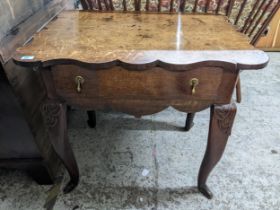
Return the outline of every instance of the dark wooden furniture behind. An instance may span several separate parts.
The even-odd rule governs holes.
[[[49,142],[46,130],[40,110],[41,104],[47,96],[39,74],[34,71],[15,65],[11,59],[12,55],[18,46],[22,46],[25,43],[45,24],[59,13],[64,7],[64,0],[50,0],[42,2],[39,7],[34,8],[25,1],[21,1],[13,5],[14,13],[11,13],[5,1],[0,2],[1,23],[0,44],[0,168],[11,168],[24,169],[40,184],[52,184],[54,180],[61,163]]]
[[[170,106],[183,112],[192,113],[211,107],[210,123],[207,149],[198,175],[198,188],[206,197],[211,198],[212,194],[206,185],[207,177],[221,157],[230,134],[236,111],[236,106],[231,101],[232,95],[240,70],[259,69],[265,67],[269,60],[266,54],[250,45],[248,38],[236,31],[223,16],[201,15],[156,14],[146,13],[134,13],[66,11],[61,14],[43,30],[35,36],[32,42],[18,49],[14,59],[17,64],[34,68],[41,74],[47,91],[48,99],[42,106],[41,110],[50,137],[50,142],[68,170],[71,179],[65,189],[66,193],[78,185],[79,173],[76,161],[66,135],[66,104],[86,110],[99,110],[108,109],[120,111],[138,117],[158,112]],[[224,33],[216,33],[222,29]]]
[[[16,168],[25,169],[38,183],[43,184],[52,184],[52,179],[54,174],[50,174],[34,140],[33,135],[27,122],[21,107],[12,89],[1,65],[0,66],[0,167],[9,168]]]

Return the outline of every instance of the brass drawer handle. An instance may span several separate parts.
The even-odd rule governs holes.
[[[195,78],[192,78],[189,83],[191,87],[192,91],[192,95],[194,95],[196,92],[196,87],[199,83],[199,79]]]
[[[77,91],[79,94],[82,90],[82,85],[85,81],[83,77],[81,76],[76,76],[75,78],[75,82],[77,86],[76,91],[77,89]]]

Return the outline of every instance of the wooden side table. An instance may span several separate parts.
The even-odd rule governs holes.
[[[93,12],[64,11],[52,22],[43,30],[34,37],[33,42],[18,49],[14,59],[17,64],[31,67],[40,73],[47,91],[48,99],[43,105],[41,110],[44,116],[45,124],[48,128],[51,144],[63,162],[71,178],[64,191],[68,192],[75,188],[79,180],[79,172],[75,158],[67,137],[65,105],[75,106],[87,110],[97,110],[108,109],[120,111],[138,117],[158,112],[170,106],[183,112],[194,113],[210,107],[210,117],[208,143],[198,176],[198,188],[207,198],[211,198],[212,194],[206,184],[208,176],[221,157],[230,134],[236,112],[236,105],[230,101],[240,70],[260,69],[266,66],[269,59],[265,53],[254,48],[246,37],[235,30],[225,17],[212,15],[182,15],[172,14]]]

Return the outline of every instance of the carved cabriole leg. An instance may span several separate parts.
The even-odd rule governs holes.
[[[88,121],[87,122],[90,128],[95,128],[96,126],[96,115],[95,111],[87,111],[88,119]]]
[[[185,126],[185,131],[189,131],[193,126],[194,125],[193,121],[195,116],[195,113],[188,113],[187,116]]]
[[[230,135],[236,112],[236,107],[235,103],[225,105],[211,105],[210,120],[207,148],[201,165],[198,177],[198,188],[200,192],[208,198],[211,199],[212,195],[211,191],[207,187],[206,183],[208,176],[220,159],[224,151],[229,135]]]
[[[74,189],[77,185],[79,181],[79,172],[77,164],[70,144],[69,144],[67,132],[66,119],[66,106],[58,102],[50,101],[43,104],[42,108],[42,112],[47,130],[52,146],[66,168],[70,176],[70,180],[64,189],[64,192],[67,193]]]

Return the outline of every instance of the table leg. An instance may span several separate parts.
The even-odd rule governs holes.
[[[185,126],[185,131],[189,131],[193,126],[194,125],[193,121],[195,116],[195,113],[189,113],[188,112],[186,121]]]
[[[241,103],[241,99],[242,95],[241,92],[241,84],[240,77],[239,75],[236,85],[236,101],[239,103]]]
[[[70,180],[64,189],[64,192],[67,193],[73,190],[77,185],[79,181],[79,172],[75,157],[68,139],[67,131],[66,118],[66,106],[58,102],[50,101],[43,104],[42,108],[42,112],[47,129],[48,133],[52,146],[66,168],[70,176]]]
[[[206,183],[208,176],[212,170],[221,158],[225,148],[229,135],[230,135],[236,112],[236,107],[235,103],[225,105],[211,105],[210,120],[207,148],[199,171],[198,180],[198,188],[201,193],[209,199],[211,199],[213,195],[207,186]]]
[[[90,128],[95,128],[96,126],[96,115],[95,111],[87,111],[88,119],[88,121],[87,122]]]

